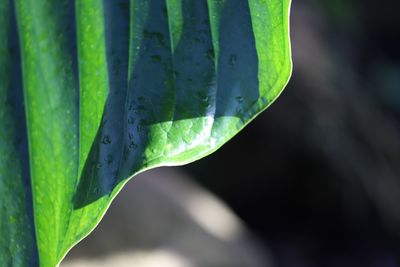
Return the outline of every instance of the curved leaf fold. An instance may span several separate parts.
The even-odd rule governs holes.
[[[116,195],[129,178],[142,171],[159,166],[185,164],[210,154],[226,142],[276,99],[288,81],[291,70],[288,17],[290,0],[70,0],[64,1],[42,0],[1,0],[0,5],[0,147],[0,261],[3,266],[56,266],[71,247],[93,230]]]

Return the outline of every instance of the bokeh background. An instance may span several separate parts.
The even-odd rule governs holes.
[[[330,267],[400,267],[400,14],[400,1],[384,0],[292,0],[291,33],[294,67],[292,79],[281,97],[265,112],[219,151],[208,157],[184,167],[155,170],[138,177],[128,184],[100,225],[89,238],[73,249],[64,266],[218,266]]]

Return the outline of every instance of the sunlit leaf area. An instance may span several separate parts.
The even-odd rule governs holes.
[[[97,226],[114,199],[129,180],[138,174],[155,167],[182,165],[198,160],[214,152],[239,132],[277,99],[288,82],[292,69],[289,29],[290,0],[80,0],[55,1],[51,0],[0,0],[0,266],[30,266],[49,267],[58,266],[71,248],[83,239]],[[245,229],[241,222],[220,199],[178,174],[170,174],[174,179],[168,182],[168,170],[160,171],[167,178],[154,183],[165,196],[164,203],[171,203],[170,197],[176,197],[176,202],[181,204],[182,213],[191,210],[187,217],[198,227],[215,239],[230,240]],[[192,266],[192,259],[180,259],[174,249],[163,251],[154,250],[155,256],[142,248],[132,256],[145,262],[130,263],[136,266],[146,266],[146,258],[160,258],[164,263],[155,266]],[[138,199],[124,201],[131,208],[123,213],[140,216],[137,204],[151,212],[159,210],[151,202]],[[174,227],[166,223],[171,220],[172,208],[166,206],[157,221],[172,232],[178,230],[178,218]],[[108,266],[120,266],[132,260],[121,255],[120,263],[102,260]],[[119,228],[137,228],[121,217]],[[193,236],[190,232],[182,231],[178,239]],[[225,262],[215,263],[210,259],[209,266],[226,266]],[[126,231],[127,240],[141,240]],[[176,190],[175,186],[181,187],[180,194],[188,194],[184,197],[169,190]],[[149,241],[154,236],[138,229]],[[245,235],[244,241],[255,247],[251,238]],[[145,216],[146,224],[151,225],[155,221]],[[256,147],[249,147],[247,154],[253,154]],[[140,185],[136,178],[130,185]],[[109,241],[119,236],[111,234]],[[102,254],[100,245],[95,251]],[[239,157],[247,157],[241,153],[235,153]]]

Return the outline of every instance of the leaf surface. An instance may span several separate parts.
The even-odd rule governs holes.
[[[56,266],[72,246],[92,231],[124,184],[137,173],[157,166],[186,164],[212,153],[231,138],[278,97],[289,79],[291,68],[288,19],[290,0],[78,0],[74,1],[32,0],[0,0],[0,51],[0,262],[6,266]]]

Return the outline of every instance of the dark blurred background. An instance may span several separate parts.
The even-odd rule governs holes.
[[[294,0],[292,6],[291,30],[294,68],[292,79],[281,97],[263,114],[223,148],[211,156],[185,167],[196,179],[223,199],[265,243],[275,256],[279,267],[302,266],[364,266],[385,267],[400,266],[400,18],[400,1],[380,0]]]
[[[267,266],[286,267],[320,266],[345,267],[391,267],[400,266],[400,48],[399,42],[400,26],[400,1],[382,0],[293,0],[292,6],[291,29],[294,68],[292,79],[283,94],[272,106],[219,151],[197,162],[177,169],[216,195],[228,205],[252,234],[252,239],[258,241],[259,254],[268,254],[268,260],[258,266]],[[87,241],[96,243],[96,235],[106,231],[101,224],[98,231]],[[85,242],[71,253],[79,256]],[[190,266],[223,266],[210,264],[194,264]],[[242,263],[235,266],[257,266],[250,263]],[[163,214],[161,221],[170,215]],[[226,262],[225,266],[234,266]]]

